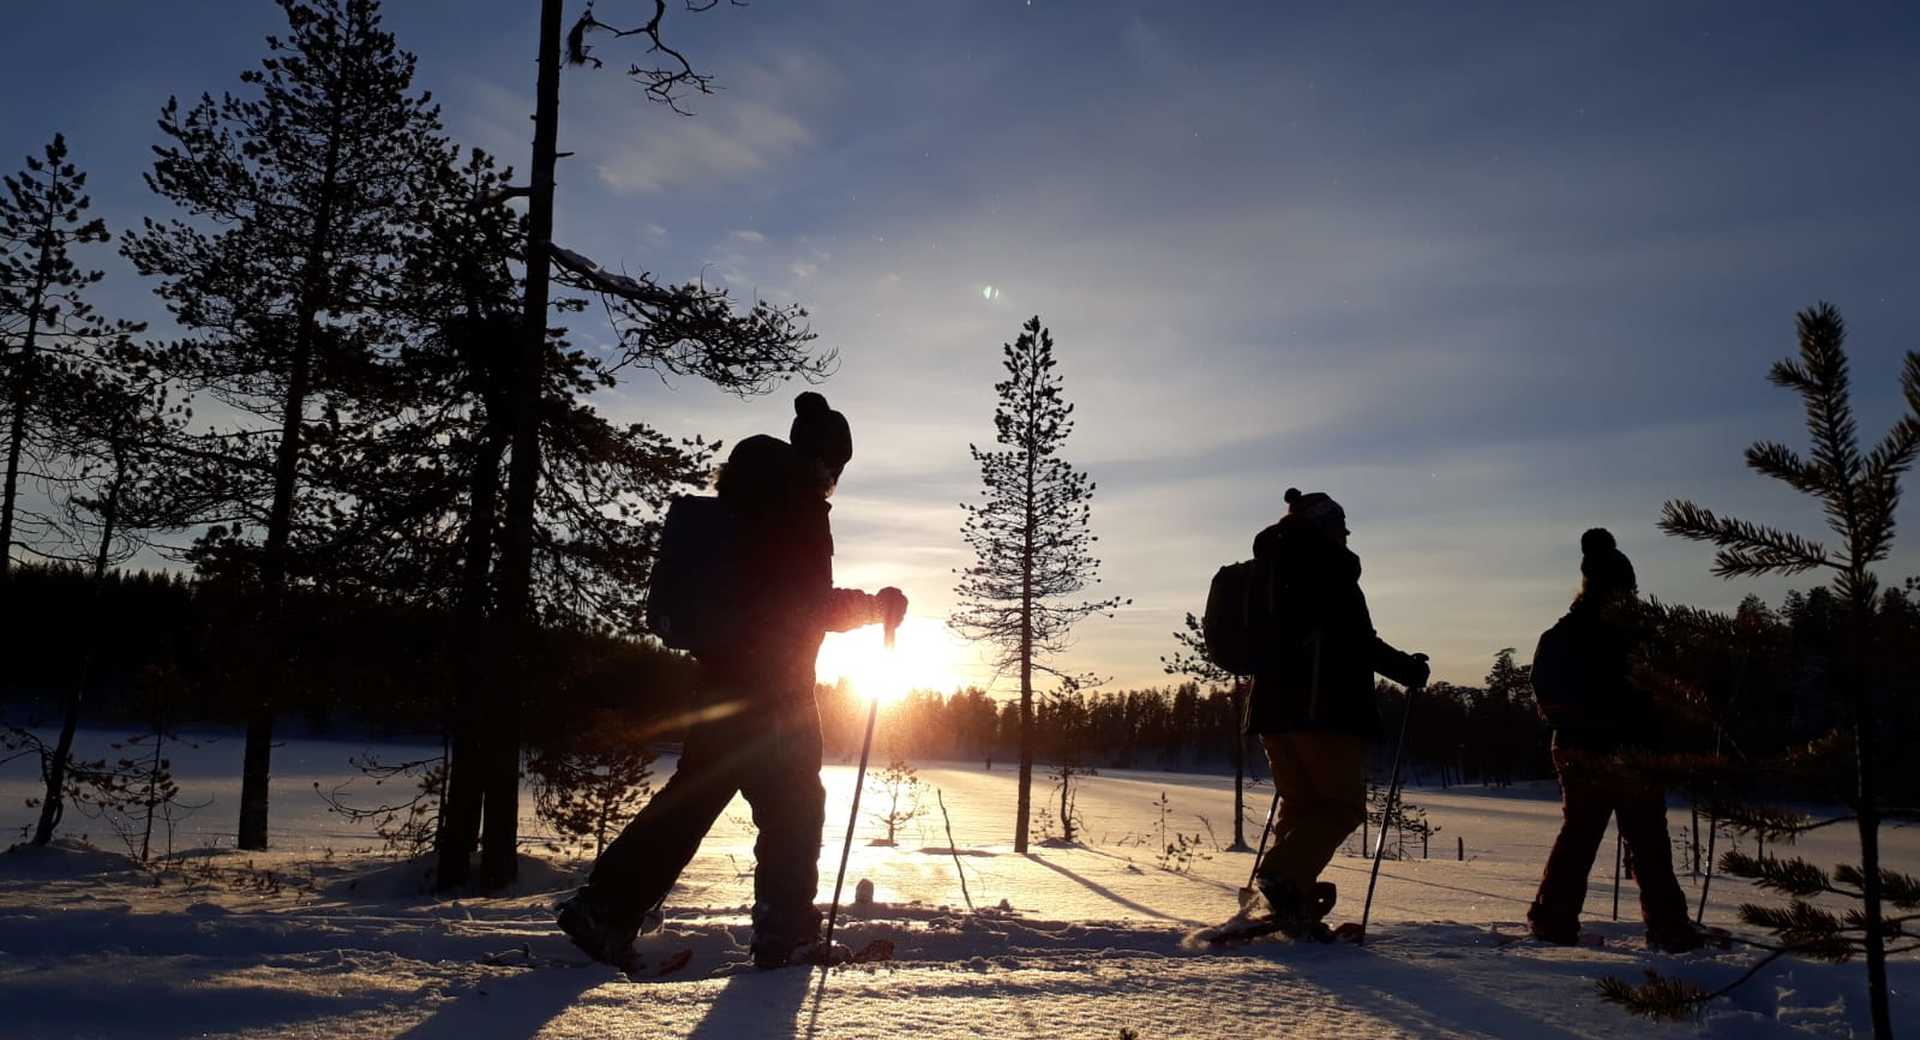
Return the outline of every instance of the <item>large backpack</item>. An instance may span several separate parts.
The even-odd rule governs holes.
[[[1263,669],[1285,628],[1286,591],[1273,561],[1256,559],[1221,566],[1212,580],[1202,621],[1202,635],[1209,658],[1221,669],[1236,675],[1251,675]]]
[[[1588,713],[1592,699],[1593,670],[1584,655],[1573,618],[1569,613],[1542,634],[1537,645],[1531,668],[1531,680],[1540,717],[1555,728],[1578,724]]]
[[[735,512],[713,496],[679,496],[670,503],[648,589],[646,616],[647,627],[670,648],[702,655],[737,646],[742,616],[740,597],[742,592],[740,522]]]

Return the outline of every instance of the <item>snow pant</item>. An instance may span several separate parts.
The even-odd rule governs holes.
[[[783,693],[776,702],[764,696],[711,695],[709,713],[731,713],[694,724],[687,735],[679,763],[671,779],[600,855],[589,878],[586,896],[614,922],[635,927],[648,910],[662,902],[736,792],[745,796],[756,828],[753,923],[757,942],[801,944],[817,937],[822,916],[815,907],[826,793],[820,781],[822,741],[817,708],[811,691]]]
[[[1688,925],[1687,902],[1673,871],[1664,792],[1660,787],[1639,782],[1608,766],[1604,756],[1554,748],[1552,755],[1563,793],[1563,823],[1546,863],[1528,919],[1548,929],[1569,933],[1577,931],[1593,861],[1604,838],[1609,817],[1617,817],[1620,835],[1635,865],[1643,919],[1650,934],[1685,929]]]
[[[1273,881],[1290,881],[1304,894],[1327,866],[1340,845],[1366,819],[1366,786],[1365,771],[1368,743],[1363,737],[1332,731],[1308,731],[1261,736],[1280,803],[1270,847],[1258,867],[1258,874]]]

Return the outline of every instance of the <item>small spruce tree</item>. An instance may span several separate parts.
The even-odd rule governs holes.
[[[1791,532],[1716,514],[1687,500],[1668,501],[1660,525],[1670,535],[1717,545],[1713,572],[1724,578],[1834,570],[1834,594],[1847,607],[1847,652],[1836,664],[1834,681],[1850,715],[1855,784],[1851,809],[1858,828],[1861,860],[1828,874],[1798,858],[1786,861],[1729,852],[1720,865],[1724,871],[1796,897],[1787,910],[1743,904],[1742,920],[1775,933],[1785,951],[1840,961],[1864,953],[1872,1024],[1877,1038],[1892,1037],[1886,964],[1888,948],[1920,914],[1887,916],[1888,903],[1903,911],[1920,910],[1920,881],[1881,867],[1878,834],[1882,814],[1876,708],[1878,677],[1873,671],[1872,620],[1878,582],[1871,568],[1891,553],[1900,478],[1920,452],[1920,353],[1907,353],[1900,383],[1908,411],[1873,450],[1862,452],[1852,402],[1844,323],[1836,308],[1823,302],[1798,314],[1799,357],[1774,363],[1769,381],[1802,397],[1813,451],[1809,458],[1778,442],[1757,442],[1746,450],[1747,466],[1820,501],[1840,545],[1836,550]],[[1601,989],[1606,998],[1648,1014],[1683,1015],[1719,994],[1653,976],[1639,988],[1611,979]],[[1729,808],[1727,823],[1763,832],[1791,833],[1805,821]],[[1820,892],[1858,899],[1861,908],[1841,918],[1803,900]]]

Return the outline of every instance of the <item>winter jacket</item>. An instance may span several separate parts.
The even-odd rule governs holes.
[[[1375,673],[1403,682],[1419,682],[1425,665],[1377,637],[1359,582],[1361,563],[1356,554],[1290,518],[1261,531],[1253,543],[1256,559],[1275,561],[1277,579],[1285,584],[1287,624],[1277,636],[1268,665],[1256,674],[1248,709],[1247,732],[1263,735],[1326,729],[1370,738],[1379,734],[1382,726],[1374,692]]]
[[[850,630],[880,620],[881,610],[875,597],[859,590],[833,588],[832,571],[833,544],[829,520],[830,504],[823,499],[804,495],[784,496],[761,502],[730,503],[738,509],[741,568],[745,586],[737,601],[745,618],[742,641],[724,653],[709,653],[702,658],[703,675],[709,683],[777,696],[811,696],[815,680],[815,661],[826,632]]]
[[[1564,750],[1611,754],[1625,744],[1647,745],[1656,739],[1658,727],[1650,696],[1631,680],[1632,653],[1645,634],[1626,622],[1584,602],[1577,602],[1555,627],[1567,635],[1565,670],[1579,677],[1574,702],[1553,706],[1554,746]]]

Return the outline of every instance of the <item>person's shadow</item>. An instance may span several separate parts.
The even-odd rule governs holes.
[[[588,990],[609,981],[604,972],[586,969],[558,969],[533,967],[515,976],[490,980],[479,988],[441,1006],[435,1013],[398,1036],[395,1040],[471,1040],[475,1037],[514,1038],[535,1036],[548,1022],[566,1012]]]
[[[716,996],[705,1017],[687,1036],[687,1040],[732,1040],[743,1037],[767,1038],[792,1037],[798,1034],[798,1016],[815,971],[789,968],[773,971],[745,971],[731,976]]]

